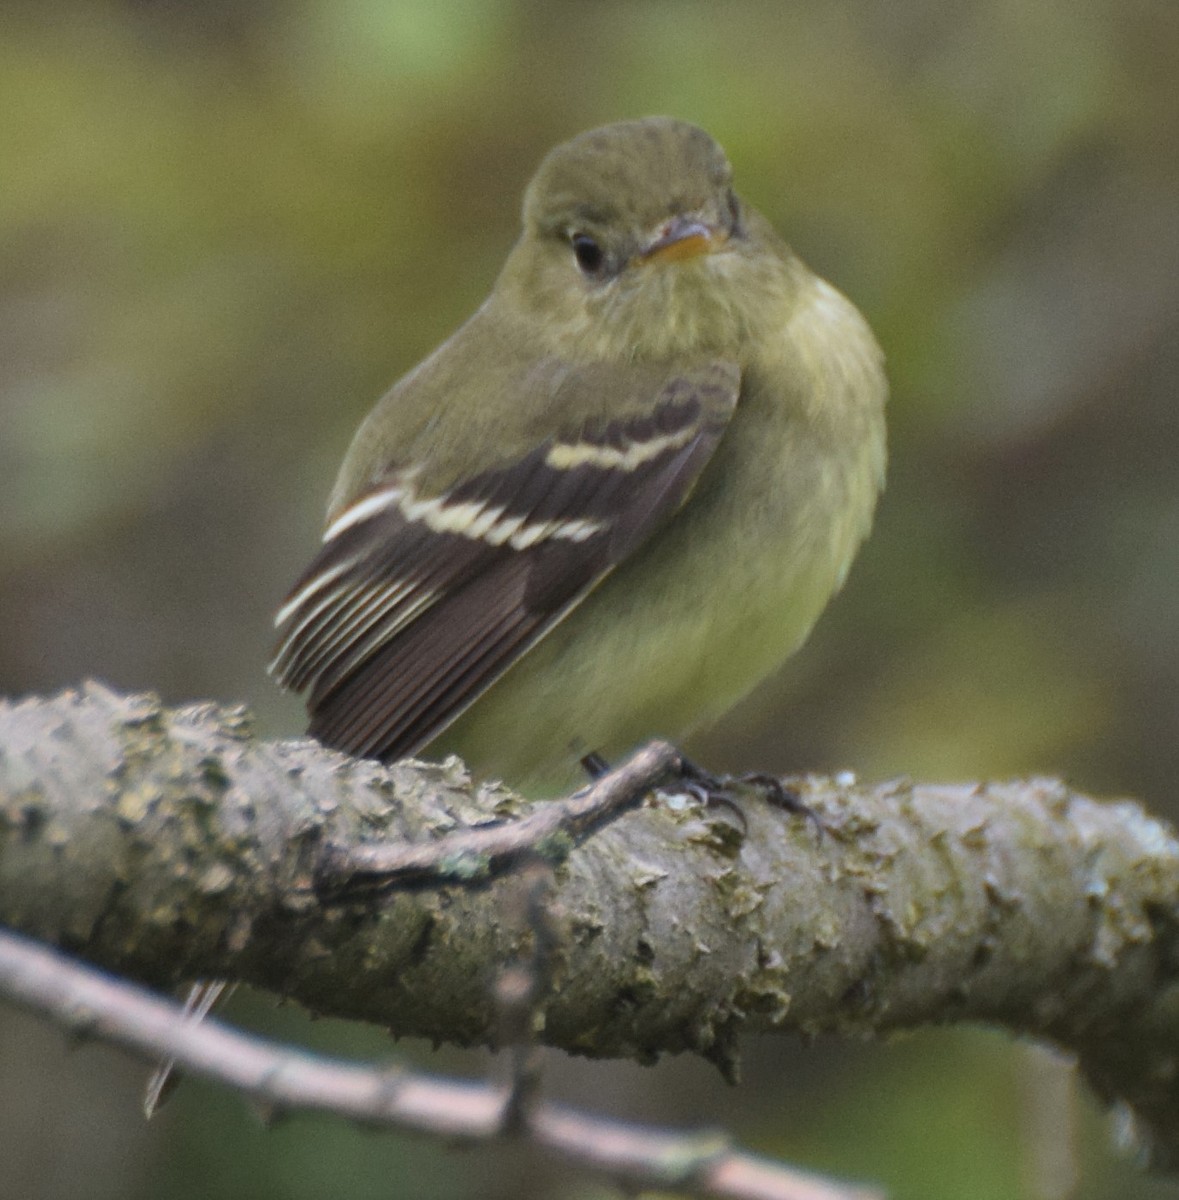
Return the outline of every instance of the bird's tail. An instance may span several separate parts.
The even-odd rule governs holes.
[[[225,980],[197,981],[190,989],[184,1002],[184,1013],[194,1022],[204,1019],[217,1004],[231,995],[236,985]],[[182,1079],[173,1059],[169,1058],[161,1061],[152,1074],[145,1089],[143,1107],[145,1116],[150,1119],[161,1105],[166,1102]]]

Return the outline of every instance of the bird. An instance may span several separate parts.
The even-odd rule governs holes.
[[[322,545],[275,615],[278,639],[271,670],[282,687],[307,694],[311,736],[350,755],[391,761],[423,752],[457,754],[470,766],[529,794],[567,787],[581,764],[605,761],[654,733],[684,739],[728,709],[799,647],[847,572],[872,522],[886,466],[884,357],[866,321],[848,299],[809,269],[756,210],[736,194],[725,152],[706,131],[674,117],[646,117],[585,131],[548,153],[525,191],[522,232],[488,298],[465,324],[390,389],[358,428],[331,493]],[[213,979],[192,986],[185,1008],[198,1021],[224,996],[229,985]],[[149,1083],[144,1107],[149,1117],[175,1084],[172,1062],[164,1062]]]
[[[322,546],[279,608],[273,673],[282,687],[306,694],[313,738],[352,755],[390,761],[421,753],[455,753],[473,768],[525,791],[567,785],[583,756],[614,757],[653,734],[681,741],[725,712],[799,647],[847,572],[872,520],[886,465],[884,357],[864,317],[837,289],[813,273],[733,186],[731,165],[718,143],[700,127],[671,117],[645,117],[593,128],[556,147],[543,159],[524,196],[521,233],[487,299],[465,323],[381,399],[355,434],[330,497]]]

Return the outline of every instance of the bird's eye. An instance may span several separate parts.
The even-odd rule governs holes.
[[[586,274],[597,274],[603,267],[605,260],[605,254],[598,242],[590,235],[583,233],[576,233],[571,236],[570,241],[578,266]]]

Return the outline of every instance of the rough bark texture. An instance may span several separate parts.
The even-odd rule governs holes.
[[[1130,802],[1098,803],[1048,779],[989,785],[919,786],[903,780],[871,787],[809,777],[790,781],[825,827],[749,796],[742,804],[746,828],[727,809],[660,803],[627,813],[574,849],[551,847],[562,957],[543,1009],[542,1040],[573,1052],[649,1060],[664,1052],[694,1050],[733,1070],[735,1036],[744,1031],[867,1032],[946,1021],[982,1021],[1050,1039],[1074,1052],[1101,1095],[1130,1104],[1160,1164],[1179,1164],[1179,846],[1171,829]],[[390,839],[422,842],[473,824],[523,815],[535,807],[499,787],[472,784],[460,763],[376,765],[347,759],[306,741],[256,741],[246,712],[206,704],[170,711],[151,696],[122,696],[92,684],[79,691],[0,707],[0,921],[129,977],[164,986],[195,977],[230,976],[294,998],[318,1012],[373,1021],[395,1032],[463,1044],[487,1042],[494,1033],[493,976],[530,937],[510,872],[479,887],[421,887],[326,901],[314,890],[327,847]]]

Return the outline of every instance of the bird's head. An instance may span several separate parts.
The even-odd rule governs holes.
[[[509,259],[498,287],[504,299],[552,336],[553,349],[575,357],[621,359],[722,351],[748,333],[745,310],[758,292],[760,218],[746,210],[731,187],[732,170],[721,147],[703,130],[674,118],[650,117],[590,130],[555,148],[543,161],[524,195],[524,233]]]

